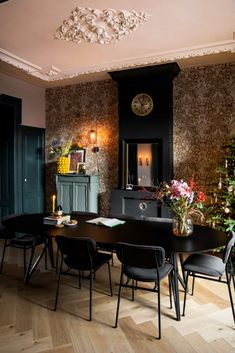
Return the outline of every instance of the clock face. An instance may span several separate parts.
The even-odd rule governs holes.
[[[153,101],[150,95],[143,93],[142,93],[135,96],[132,101],[131,106],[133,113],[139,116],[145,116],[149,114],[152,111],[153,107]]]

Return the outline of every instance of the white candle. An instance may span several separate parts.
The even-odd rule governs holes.
[[[56,197],[54,194],[52,197],[52,213],[56,212],[55,211],[55,203]]]

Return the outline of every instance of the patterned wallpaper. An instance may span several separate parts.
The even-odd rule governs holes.
[[[218,182],[217,165],[222,156],[221,146],[226,142],[231,132],[234,121],[235,82],[234,77],[235,66],[229,64],[184,69],[174,81],[174,118],[173,133],[174,167],[175,178],[189,178],[194,174],[206,191],[210,189],[212,184]],[[50,199],[55,190],[55,182],[56,162],[49,155],[49,149],[54,138],[62,138],[66,140],[72,137],[86,148],[86,166],[87,174],[94,174],[98,172],[100,176],[100,194],[99,205],[100,213],[106,215],[110,206],[110,192],[118,183],[118,92],[116,83],[111,80],[107,80],[62,87],[47,89],[46,94],[46,144],[47,148],[46,159],[46,191],[47,209],[50,209]],[[89,131],[97,127],[98,131],[98,144],[100,148],[99,154],[95,154],[91,151],[92,147],[89,143]]]
[[[99,173],[100,179],[100,191],[99,208],[101,213],[105,214],[110,207],[110,193],[112,189],[117,186],[118,180],[118,95],[117,86],[115,82],[111,80],[107,80],[49,89],[46,92],[46,163],[46,208],[50,211],[50,203],[51,195],[56,193],[55,186],[56,160],[50,157],[49,150],[53,139],[61,139],[68,141],[73,137],[75,141],[82,145],[86,150],[86,173],[90,175]],[[97,154],[92,152],[92,146],[89,140],[90,130],[96,130],[97,127],[97,143],[99,147],[99,151]]]
[[[234,77],[235,65],[224,64],[183,70],[174,81],[174,117],[173,130],[174,170],[175,178],[189,178],[194,174],[199,182],[204,188],[206,192],[215,188],[218,183],[219,176],[216,170],[223,155],[223,151],[220,147],[227,142],[232,130],[232,125],[234,125],[235,105],[235,81]]]

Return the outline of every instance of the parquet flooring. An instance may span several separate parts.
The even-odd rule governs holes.
[[[180,322],[175,320],[175,312],[169,308],[168,283],[163,281],[161,298],[162,310],[162,340],[156,340],[157,327],[156,320],[156,293],[137,291],[134,303],[130,301],[130,293],[127,289],[123,290],[123,295],[120,308],[119,324],[117,329],[113,328],[115,318],[117,299],[117,293],[120,267],[117,258],[111,268],[114,293],[113,298],[108,295],[108,280],[106,267],[99,270],[96,275],[93,299],[93,322],[87,322],[89,299],[87,280],[83,280],[81,291],[77,287],[77,279],[73,277],[63,276],[57,312],[48,309],[53,307],[57,280],[57,276],[52,269],[45,270],[43,260],[26,287],[23,283],[22,250],[8,248],[6,255],[3,272],[0,276],[0,353],[118,353],[213,353],[230,353],[235,352],[235,333],[226,285],[216,283],[208,281],[197,280],[194,297],[188,296],[186,315]],[[2,248],[2,242],[0,242],[0,255]],[[180,295],[182,304],[183,291]]]

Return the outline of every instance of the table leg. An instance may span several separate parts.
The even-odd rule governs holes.
[[[53,246],[53,242],[51,241],[53,241],[51,237],[50,236],[47,240],[47,248],[49,252],[49,255],[52,268],[54,268],[55,267],[54,260]]]
[[[47,246],[46,242],[45,244],[42,251],[39,255],[36,260],[32,265],[33,258],[36,245],[36,243],[33,247],[30,260],[26,273],[24,280],[24,284],[26,285],[31,277],[37,266],[41,259],[45,253]]]
[[[176,314],[177,320],[180,321],[181,320],[180,309],[179,293],[178,280],[179,276],[178,269],[177,256],[174,252],[171,256],[172,262],[172,264],[174,268],[174,276],[173,280],[174,280],[173,292],[174,302],[175,302]]]
[[[31,255],[30,260],[25,276],[24,280],[24,284],[27,284],[32,275],[43,256],[45,254],[46,257],[46,252],[48,248],[50,258],[51,266],[54,267],[54,263],[53,248],[52,240],[53,239],[49,238],[45,240],[45,243],[42,251],[38,256],[35,262],[32,265],[33,259],[33,258],[36,246],[37,246],[36,241],[33,247]]]

